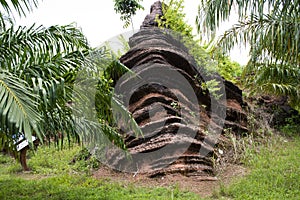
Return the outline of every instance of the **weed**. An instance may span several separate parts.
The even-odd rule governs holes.
[[[300,162],[299,158],[300,152],[300,138],[296,137],[290,142],[280,136],[274,136],[267,139],[266,143],[262,145],[258,145],[255,147],[260,147],[260,151],[253,151],[257,148],[248,148],[248,152],[246,152],[247,164],[251,168],[251,173],[246,177],[234,182],[232,185],[226,187],[222,187],[217,197],[224,196],[236,199],[299,199],[300,195],[299,187],[300,189]]]
[[[74,157],[71,163],[72,164],[73,164],[72,170],[73,169],[77,171],[82,171],[88,173],[90,173],[90,171],[99,167],[100,165],[99,161],[97,160],[95,156],[91,155],[87,148],[82,148]]]
[[[172,108],[176,109],[174,110],[179,110],[180,106],[179,106],[178,102],[174,101],[172,102],[171,103]]]
[[[289,118],[286,118],[285,120],[286,124],[283,126],[279,127],[279,130],[287,136],[293,136],[297,134],[299,135],[300,126],[299,123],[299,116],[293,116]]]
[[[220,90],[221,90],[220,84],[221,84],[220,82],[214,79],[204,82],[202,82],[201,87],[203,91],[204,91],[208,90],[210,94],[213,97],[217,100],[219,100],[223,95]]]

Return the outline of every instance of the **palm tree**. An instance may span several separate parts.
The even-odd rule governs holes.
[[[111,111],[111,102],[126,117],[130,120],[135,130],[140,131],[136,123],[117,99],[112,96],[111,76],[107,75],[103,78],[103,70],[110,64],[112,68],[119,69],[123,68],[113,57],[109,57],[108,51],[101,49],[91,49],[85,37],[80,30],[72,25],[62,26],[53,26],[46,28],[42,26],[20,27],[16,28],[10,19],[11,9],[10,5],[17,10],[20,15],[25,15],[25,11],[30,10],[32,4],[36,7],[37,1],[24,0],[22,1],[13,1],[11,5],[4,1],[0,2],[7,14],[0,15],[0,85],[0,149],[9,149],[16,154],[21,154],[16,151],[16,141],[20,136],[24,136],[32,147],[32,135],[37,136],[41,142],[46,139],[63,143],[66,136],[69,142],[73,140],[78,141],[87,135],[91,137],[96,135],[98,139],[104,139],[98,135],[106,136],[116,144],[125,149],[123,142],[112,119],[112,115],[108,115]],[[76,107],[76,112],[71,105],[79,98],[86,99],[90,96],[74,92],[75,82],[79,72],[83,73],[87,70],[97,81],[92,87],[97,88],[97,121],[92,121],[82,116],[73,113],[80,112],[80,106]],[[20,156],[23,169],[27,170],[25,149]]]
[[[198,31],[203,34],[213,35],[222,22],[228,19],[234,10],[238,12],[239,18],[239,22],[227,31],[219,38],[218,43],[227,51],[231,50],[234,45],[239,44],[250,44],[251,48],[250,52],[251,58],[245,69],[244,76],[246,81],[246,85],[255,91],[260,91],[289,96],[292,103],[299,106],[300,98],[299,90],[300,86],[299,81],[300,72],[299,67],[300,61],[299,57],[300,45],[299,32],[300,34],[300,5],[300,0],[285,0],[287,1],[271,0],[266,1],[254,0],[231,1],[225,0],[209,0],[207,1],[202,1],[199,10],[199,14],[197,18]]]
[[[0,86],[0,116],[1,120],[0,127],[2,147],[16,150],[14,144],[18,138],[22,135],[32,144],[32,135],[36,135],[41,141],[45,138],[57,137],[58,132],[63,131],[68,134],[74,134],[74,130],[66,102],[70,101],[71,97],[72,82],[77,72],[82,65],[86,63],[86,56],[90,49],[85,38],[79,29],[71,25],[65,26],[53,26],[48,28],[32,26],[33,27],[21,27],[15,28],[9,17],[4,18],[2,13],[1,17],[0,48],[0,61],[1,65]],[[32,2],[36,7],[37,1],[13,1],[12,6],[21,14],[25,14],[24,8],[29,10]],[[6,1],[1,1],[1,4],[7,12],[5,16],[9,16],[11,10]],[[23,168],[27,169],[26,163],[23,163]]]

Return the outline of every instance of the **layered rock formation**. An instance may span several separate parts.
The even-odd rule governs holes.
[[[226,127],[237,133],[247,131],[246,124],[246,115],[243,110],[242,92],[239,88],[230,82],[226,81],[216,74],[210,75],[206,73],[201,66],[197,66],[195,61],[177,35],[167,30],[156,28],[155,15],[162,15],[161,2],[156,2],[151,8],[151,14],[146,17],[140,31],[131,37],[129,43],[131,48],[119,61],[136,73],[125,75],[116,81],[116,91],[131,113],[143,132],[143,136],[137,136],[129,129],[123,128],[123,134],[130,157],[120,152],[110,151],[108,162],[110,166],[122,171],[141,173],[146,173],[152,176],[178,172],[187,175],[208,176],[213,173],[213,166],[214,146]],[[217,80],[219,85],[218,98],[211,94],[207,88],[203,87],[206,81]],[[118,125],[126,128],[126,122]]]

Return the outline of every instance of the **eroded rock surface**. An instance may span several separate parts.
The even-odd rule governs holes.
[[[158,26],[158,22],[157,24],[156,19],[157,17],[160,18],[163,16],[162,5],[163,4],[159,1],[156,2],[152,5],[150,10],[150,14],[147,15],[144,20],[141,26],[141,30],[143,28],[149,27]]]
[[[116,93],[120,95],[143,132],[143,136],[137,136],[125,128],[123,132],[130,159],[125,154],[115,151],[109,153],[109,164],[115,168],[122,171],[141,173],[147,173],[152,176],[178,172],[188,176],[194,175],[208,177],[214,172],[212,157],[215,153],[214,148],[220,134],[224,133],[224,129],[230,129],[236,133],[247,131],[246,124],[246,114],[243,109],[242,91],[232,83],[223,79],[217,75],[207,75],[201,66],[197,66],[195,61],[178,37],[168,31],[157,28],[154,20],[156,15],[162,16],[161,3],[157,1],[151,8],[151,14],[146,17],[141,30],[130,38],[130,50],[120,58],[120,62],[132,70],[136,74],[120,77],[116,82]],[[212,79],[219,82],[221,98],[217,99],[203,87],[203,83]],[[126,123],[119,125],[125,127]]]

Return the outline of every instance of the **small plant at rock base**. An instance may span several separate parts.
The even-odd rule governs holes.
[[[203,90],[204,91],[208,90],[210,95],[217,100],[218,100],[224,95],[220,93],[220,91],[221,89],[219,85],[220,85],[220,82],[216,81],[218,80],[213,79],[205,82],[202,82],[201,86]]]
[[[286,124],[283,126],[279,127],[279,129],[284,135],[288,136],[292,136],[297,134],[300,135],[300,127],[299,123],[296,123],[300,121],[299,116],[293,116],[289,118],[286,118],[285,120]]]
[[[89,174],[91,170],[99,168],[100,164],[100,163],[95,156],[91,155],[91,154],[87,148],[83,148],[75,155],[71,163],[69,163],[73,165],[72,168],[73,169],[76,171],[82,171],[87,173],[88,174]]]
[[[173,109],[179,110],[180,106],[179,106],[178,102],[173,101],[171,104],[172,108],[175,108]]]

